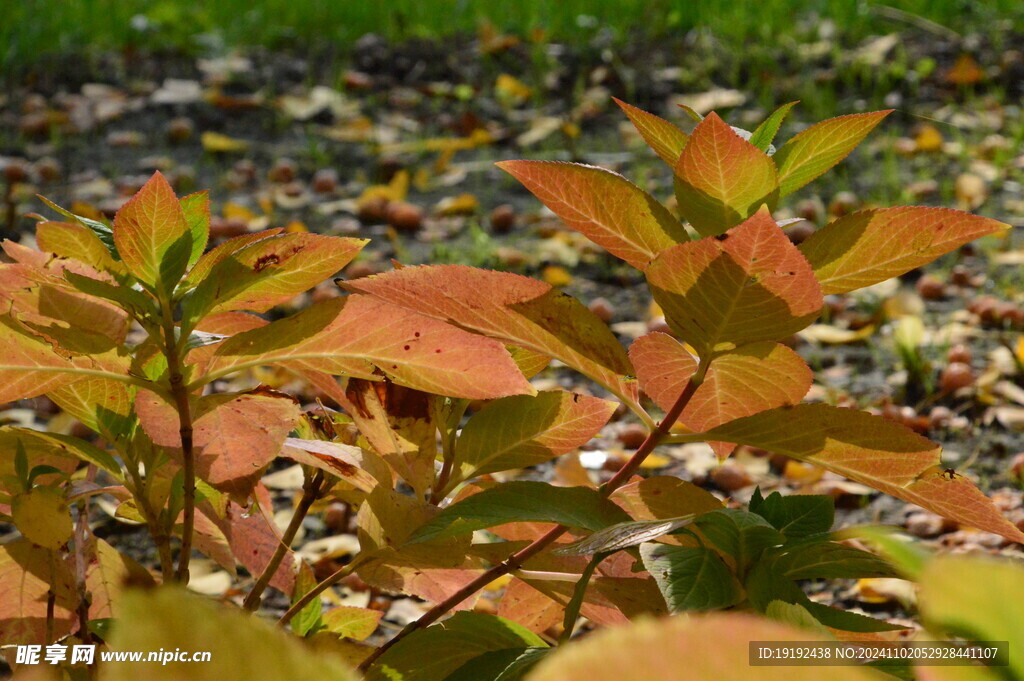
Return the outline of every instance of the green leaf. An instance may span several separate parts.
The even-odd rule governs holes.
[[[456,441],[455,458],[458,471],[449,488],[461,481],[489,473],[531,466],[543,463],[575,449],[590,440],[607,422],[617,407],[616,403],[584,395],[559,391],[551,391],[532,396],[526,395],[506,397],[488,404],[468,420]]]
[[[1024,592],[1024,571],[1018,563],[987,558],[948,555],[937,557],[927,565],[921,577],[919,599],[919,605],[923,621],[931,633],[946,636],[953,635],[976,641],[1007,641],[1009,652],[1009,674],[1015,679],[1024,679],[1024,659],[1019,652],[1024,649],[1024,613],[1019,606],[1018,595]]]
[[[798,538],[828,532],[834,523],[834,502],[830,497],[822,495],[795,495],[783,496],[778,492],[771,493],[766,499],[760,500],[759,489],[757,495],[750,501],[749,510],[763,517],[773,526],[789,538]]]
[[[664,311],[667,322],[680,338],[694,347],[700,356],[752,343],[781,340],[807,326],[818,314],[823,303],[820,287],[809,264],[764,209],[723,235],[675,246],[663,252],[651,263],[646,273],[654,298]]]
[[[323,628],[324,622],[322,618],[322,604],[319,598],[316,598],[299,611],[291,620],[289,624],[292,631],[300,637],[305,637]],[[294,587],[291,598],[292,605],[296,604],[302,597],[316,586],[317,581],[312,569],[306,562],[302,562],[299,566]]]
[[[504,161],[496,165],[514,176],[568,225],[607,250],[611,254],[642,270],[661,251],[677,243],[689,241],[688,235],[680,222],[657,200],[616,173],[597,167],[559,162],[533,161]]]
[[[1009,229],[1009,224],[951,209],[927,207],[894,207],[860,211],[841,217],[818,231],[798,246],[813,268],[825,294],[843,293],[868,286],[902,274],[932,261],[941,255],[977,238]]]
[[[159,291],[169,294],[178,283],[187,268],[192,246],[192,239],[187,221],[174,191],[161,173],[157,172],[117,213],[114,222],[114,238],[118,252],[130,272],[141,281]]]
[[[469,612],[460,612],[442,622],[418,631],[404,638],[382,655],[366,674],[365,681],[443,681],[467,663],[482,655],[499,651],[515,650],[516,658],[527,648],[547,648],[545,642],[535,634],[517,624],[495,616]],[[511,662],[513,653],[508,653],[505,663]]]
[[[964,476],[944,475],[939,454],[940,446],[891,421],[856,410],[838,408],[820,404],[805,404],[770,410],[722,425],[702,434],[703,438],[753,446],[816,464],[846,477],[970,526],[999,534],[1013,541],[1024,542],[1024,533],[1006,519],[987,497]]]
[[[770,210],[774,209],[778,196],[778,182],[775,165],[764,152],[743,139],[713,111],[696,127],[674,168],[676,177],[676,195],[680,212],[703,237],[719,235],[750,217],[763,205],[767,205]]]
[[[836,533],[836,538],[852,538],[865,541],[888,560],[900,572],[902,577],[915,581],[920,581],[920,577],[932,554],[912,537],[896,527],[884,526],[855,526]]]
[[[831,541],[807,541],[799,543],[790,543],[783,548],[781,554],[776,560],[778,569],[786,578],[794,580],[811,579],[852,579],[870,577],[893,577],[897,574],[886,561],[871,553]]]
[[[675,531],[690,524],[696,516],[691,514],[663,520],[644,520],[619,523],[597,531],[589,536],[553,551],[555,555],[582,556],[601,553],[609,553],[648,542]]]
[[[783,121],[791,109],[797,102],[793,101],[783,105],[778,108],[763,122],[755,129],[748,141],[753,145],[762,151],[768,152]]]
[[[141,678],[153,681],[243,681],[258,679],[315,679],[319,681],[353,681],[358,677],[334,657],[316,653],[302,646],[293,637],[257,618],[174,587],[163,587],[127,594],[110,645],[112,651],[201,651],[210,653],[210,660],[205,662],[168,662],[164,664],[125,661],[109,665],[105,670],[108,681],[134,681]]]
[[[147,319],[156,318],[158,314],[155,301],[140,290],[99,280],[66,270],[64,276],[71,285],[84,293],[114,302],[138,319]]]
[[[640,550],[644,565],[654,578],[665,599],[670,611],[675,612],[694,610],[712,610],[725,608],[735,604],[744,598],[742,587],[730,569],[714,551],[706,548],[679,547],[660,544],[642,544]]]
[[[545,647],[527,647],[525,648],[509,648],[485,653],[470,660],[444,679],[444,681],[521,681],[541,659],[553,649]]]
[[[657,116],[632,106],[613,97],[613,99],[625,113],[641,136],[654,151],[660,157],[672,168],[674,168],[689,138],[687,134],[671,123]]]
[[[694,523],[694,529],[721,551],[735,559],[739,572],[745,572],[748,566],[757,559],[765,549],[781,544],[784,540],[784,536],[756,514],[736,509],[721,509],[701,515]]]
[[[512,522],[551,522],[594,531],[619,522],[629,521],[629,517],[619,508],[605,498],[596,490],[584,487],[562,488],[536,481],[514,481],[497,485],[462,500],[444,509],[437,516],[417,530],[409,539],[410,543],[424,542],[458,535]]]
[[[766,616],[776,621],[796,627],[809,630],[823,636],[831,636],[829,630],[811,615],[809,611],[801,605],[778,600],[770,601],[764,612]]]
[[[210,203],[208,191],[202,191],[185,196],[179,201],[186,220],[191,238],[191,247],[188,262],[189,267],[194,265],[203,254],[205,250],[209,236],[210,220]]]
[[[805,185],[834,166],[847,156],[892,110],[848,115],[826,120],[814,125],[795,136],[779,149],[773,158],[778,170],[780,197],[785,196]]]

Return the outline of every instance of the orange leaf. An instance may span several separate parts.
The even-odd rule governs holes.
[[[693,431],[702,432],[732,420],[788,404],[798,404],[811,386],[813,376],[805,361],[794,351],[778,343],[764,342],[745,346],[717,357],[711,365],[706,376],[678,420]],[[664,333],[651,333],[636,340],[630,348],[630,356],[636,368],[640,387],[664,410],[670,409],[697,368],[697,360],[677,341]],[[726,455],[731,448],[715,442],[719,457]]]
[[[818,465],[876,489],[972,527],[995,533],[1017,542],[1024,542],[1024,534],[1008,521],[985,495],[963,476],[946,474],[941,467],[940,446],[891,421],[863,412],[817,404],[805,404],[769,410],[716,427],[703,434],[705,438],[759,447]]]
[[[633,371],[627,355],[606,325],[577,300],[542,282],[518,275],[456,265],[406,267],[386,274],[367,277],[341,284],[345,289],[367,294],[434,318],[445,320],[472,331],[558,359],[604,386],[621,399],[634,403],[636,399],[635,381],[625,378]]]
[[[687,134],[671,123],[661,118],[613,97],[613,99],[625,113],[645,141],[670,167],[674,168],[689,138]]]
[[[765,153],[742,138],[713,111],[695,129],[674,168],[676,176],[676,194],[680,212],[702,236],[712,236],[720,234],[751,216],[764,203],[772,210],[777,200],[778,181],[775,165]]]
[[[773,158],[778,170],[780,196],[785,196],[807,184],[843,160],[892,110],[840,116],[817,123],[789,140],[778,151]]]
[[[114,222],[114,239],[119,255],[131,273],[144,283],[169,293],[186,270],[192,248],[192,240],[185,214],[173,190],[161,173],[157,172],[117,213]]]
[[[1006,224],[990,219],[951,209],[927,207],[894,207],[861,211],[840,218],[814,233],[798,247],[812,266],[825,294],[843,293],[868,286],[902,274],[930,262],[936,258],[976,238],[1010,228]]]
[[[328,300],[292,316],[235,336],[218,346],[203,381],[208,382],[218,377],[252,366],[275,364],[294,370],[310,370],[377,380],[383,375],[403,385],[428,392],[472,399],[484,399],[515,394],[533,394],[533,389],[525,379],[507,351],[500,343],[468,333],[450,325],[365,296],[352,296]]]
[[[701,355],[755,342],[780,340],[807,326],[817,315],[823,303],[820,287],[807,261],[785,235],[765,209],[723,235],[675,246],[663,252],[648,266],[647,275],[655,299],[663,310],[670,326]]]
[[[662,204],[618,174],[601,168],[571,163],[536,161],[507,161],[496,164],[517,178],[549,208],[570,226],[613,254],[640,269],[644,269],[653,257],[666,248],[689,239],[683,227]]]

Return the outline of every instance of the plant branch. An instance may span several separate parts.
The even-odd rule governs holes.
[[[273,555],[244,601],[243,608],[251,612],[257,611],[261,604],[261,596],[275,574],[288,551],[300,527],[310,508],[319,496],[323,488],[324,476],[319,470],[307,477],[304,482],[302,496],[280,541]]]
[[[283,626],[287,625],[294,616],[322,593],[335,584],[349,575],[370,558],[370,553],[358,555],[350,562],[326,578],[305,594],[295,603],[288,610],[278,621],[278,625]]]
[[[569,527],[558,525],[526,547],[485,572],[433,607],[368,656],[357,668],[363,672],[385,652],[408,635],[433,623],[457,605],[496,579],[517,570],[528,560],[545,549],[568,531]],[[690,378],[679,397],[660,423],[652,430],[633,456],[614,477],[599,489],[604,498],[609,496],[628,479],[668,433],[703,381],[712,359],[702,359],[697,370]]]
[[[168,365],[168,375],[170,391],[179,417],[179,433],[181,442],[183,462],[183,516],[182,539],[176,579],[183,584],[187,584],[189,580],[189,563],[191,556],[195,518],[195,498],[196,490],[195,459],[192,416],[188,388],[185,383],[180,349],[181,345],[176,337],[173,315],[169,301],[161,295],[163,332],[165,346],[164,351]]]

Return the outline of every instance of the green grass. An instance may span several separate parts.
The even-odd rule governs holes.
[[[894,20],[891,12],[868,0],[757,0],[749,3],[732,0],[387,0],[379,3],[362,0],[224,0],[202,3],[173,0],[4,0],[0,32],[0,71],[9,78],[52,54],[75,55],[128,48],[171,49],[197,53],[224,47],[260,45],[272,48],[298,46],[343,48],[365,33],[375,32],[395,41],[417,36],[438,37],[476,30],[483,21],[490,21],[501,30],[523,35],[536,28],[557,40],[584,41],[604,30],[620,40],[636,28],[653,37],[680,34],[696,29],[707,32],[736,50],[751,41],[770,43],[799,32],[801,25],[814,26],[816,16],[832,19],[842,40],[857,40],[867,35],[905,28],[907,18],[927,20],[963,32],[993,29],[995,20],[1006,20],[1017,30],[1024,29],[1024,9],[1018,0],[892,0],[889,4],[905,14]]]

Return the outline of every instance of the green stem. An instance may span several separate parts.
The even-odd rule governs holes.
[[[363,672],[389,649],[410,634],[433,623],[461,602],[498,578],[519,569],[527,560],[538,554],[567,532],[569,528],[563,525],[558,525],[532,543],[499,564],[491,568],[435,606],[404,628],[394,637],[372,652],[357,668]],[[697,370],[691,377],[679,397],[660,423],[652,430],[633,456],[614,477],[599,489],[603,497],[607,497],[624,484],[667,434],[704,380],[711,361],[702,359]]]
[[[257,611],[261,604],[261,597],[263,592],[269,584],[289,549],[300,527],[310,508],[319,496],[323,486],[323,474],[317,470],[312,476],[306,476],[303,487],[303,494],[284,533],[273,555],[244,601],[243,608],[251,612]]]
[[[558,645],[562,645],[570,640],[574,631],[589,582],[598,566],[611,553],[596,553],[584,570],[576,583],[572,597],[566,608],[563,620],[563,630],[558,641]]]

